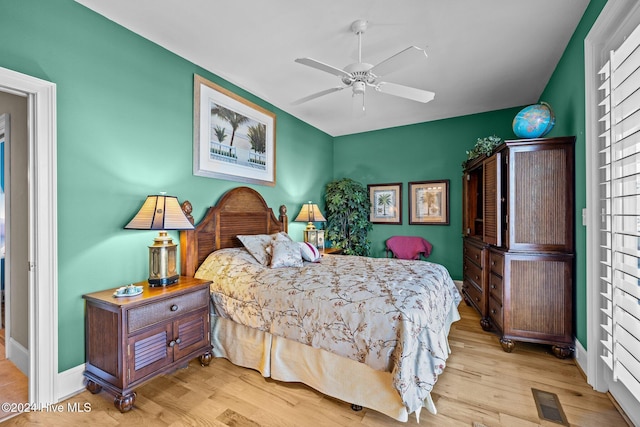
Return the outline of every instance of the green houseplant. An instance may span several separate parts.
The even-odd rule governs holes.
[[[473,159],[482,155],[487,155],[491,154],[494,149],[502,143],[502,139],[495,135],[482,138],[478,138],[476,143],[473,149],[466,152],[467,156],[467,161]]]
[[[342,249],[343,254],[367,256],[370,252],[370,242],[367,237],[368,233],[372,228],[372,224],[369,220],[370,202],[367,188],[361,184],[349,178],[344,178],[327,184],[325,200],[327,219],[326,235],[328,240],[336,247]]]

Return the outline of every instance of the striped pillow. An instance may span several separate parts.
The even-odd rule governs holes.
[[[307,242],[299,242],[301,255],[304,260],[312,262],[317,262],[320,260],[321,256],[317,248],[313,245]]]

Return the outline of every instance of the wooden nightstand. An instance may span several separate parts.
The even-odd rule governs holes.
[[[212,360],[210,335],[209,300],[209,281],[181,276],[176,284],[165,287],[149,287],[147,281],[134,284],[143,287],[143,294],[130,297],[114,297],[114,289],[83,295],[86,302],[86,369],[84,374],[87,379],[87,389],[95,394],[103,388],[115,396],[114,404],[122,413],[129,410],[134,406],[136,394],[133,389],[158,375],[169,372],[187,363],[197,356],[204,367]]]
[[[331,247],[333,248],[325,248],[319,252],[323,255],[331,254],[336,255],[342,254],[343,249],[339,248]]]

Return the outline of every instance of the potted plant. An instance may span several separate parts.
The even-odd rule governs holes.
[[[473,159],[482,155],[490,155],[494,149],[502,143],[502,139],[495,135],[490,136],[482,138],[478,138],[476,143],[474,147],[471,151],[466,152],[467,156],[467,160],[465,162]]]
[[[327,226],[326,231],[327,239],[337,248],[342,249],[342,253],[348,255],[355,255],[368,256],[370,252],[370,242],[367,237],[368,233],[372,228],[372,224],[369,220],[370,208],[370,202],[367,188],[361,184],[349,178],[344,178],[329,183],[326,188],[325,202],[327,215]]]

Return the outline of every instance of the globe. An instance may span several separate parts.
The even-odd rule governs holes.
[[[520,138],[539,138],[544,136],[549,133],[555,124],[555,117],[550,105],[542,101],[541,103],[528,106],[519,111],[513,120],[513,132]]]

